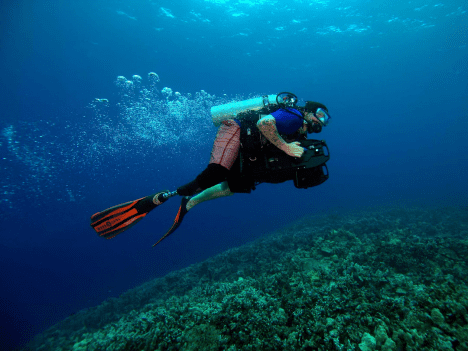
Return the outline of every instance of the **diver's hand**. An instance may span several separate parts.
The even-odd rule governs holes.
[[[289,156],[298,158],[302,157],[302,156],[304,152],[304,148],[299,144],[301,143],[296,141],[294,142],[285,144],[281,151],[284,151]]]

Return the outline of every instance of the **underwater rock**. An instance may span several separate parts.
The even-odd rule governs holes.
[[[362,351],[371,351],[376,349],[376,340],[373,336],[366,332],[363,336],[359,345],[359,349]]]
[[[443,315],[438,308],[433,308],[431,311],[431,316],[432,320],[436,325],[440,326],[444,324],[445,322],[444,316]]]
[[[397,348],[396,344],[392,339],[388,338],[383,345],[381,349],[383,351],[390,351],[397,350]]]
[[[386,328],[382,325],[380,325],[375,329],[374,333],[377,345],[379,345],[379,346],[384,344],[388,338],[387,332]]]

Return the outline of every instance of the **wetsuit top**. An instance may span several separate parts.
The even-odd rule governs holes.
[[[289,108],[293,113],[289,111],[285,109],[278,109],[270,114],[276,119],[276,125],[277,129],[280,134],[289,135],[293,134],[299,129],[303,126],[303,119],[299,118],[295,113],[302,116],[301,112],[295,109]],[[241,127],[241,121],[237,119],[233,120]]]
[[[301,116],[302,116],[301,112],[295,109],[290,108],[290,111],[286,109],[280,109],[270,114],[276,119],[276,125],[277,129],[280,134],[289,135],[293,134],[299,129],[303,126],[303,119],[294,114],[295,113]],[[295,112],[294,113],[290,112],[291,111]]]

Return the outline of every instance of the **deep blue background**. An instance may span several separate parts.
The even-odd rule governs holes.
[[[387,1],[250,1],[185,1],[178,7],[171,1],[23,1],[3,1],[1,5],[0,42],[0,131],[0,229],[1,338],[3,346],[10,348],[80,309],[93,306],[147,280],[204,259],[233,246],[241,245],[307,214],[335,212],[377,206],[424,205],[430,206],[465,205],[468,192],[468,164],[466,135],[468,131],[468,10],[465,1],[413,1],[392,3]],[[293,184],[261,185],[252,195],[240,195],[207,203],[192,210],[179,230],[156,249],[150,247],[170,225],[178,207],[176,199],[159,208],[130,231],[109,242],[96,236],[89,226],[89,216],[102,209],[165,189],[173,189],[195,177],[206,165],[216,129],[189,116],[167,128],[163,143],[142,142],[138,135],[146,132],[158,139],[158,132],[139,123],[133,130],[118,131],[117,125],[134,110],[122,115],[121,105],[134,106],[137,97],[125,97],[115,83],[117,76],[141,75],[147,87],[147,74],[152,71],[159,73],[158,91],[167,86],[185,96],[204,90],[211,95],[245,98],[250,95],[291,91],[303,99],[326,103],[334,121],[321,135],[331,147],[330,180],[319,187],[307,190],[294,189]],[[94,98],[107,98],[110,102],[103,113],[93,102]],[[190,129],[195,133],[189,138],[176,138],[179,129]]]

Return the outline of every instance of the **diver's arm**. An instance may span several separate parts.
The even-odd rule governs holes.
[[[257,122],[257,126],[266,139],[281,150],[290,156],[295,157],[301,157],[305,150],[301,147],[299,142],[287,143],[279,134],[276,125],[276,121],[274,117],[269,115],[262,118]]]

